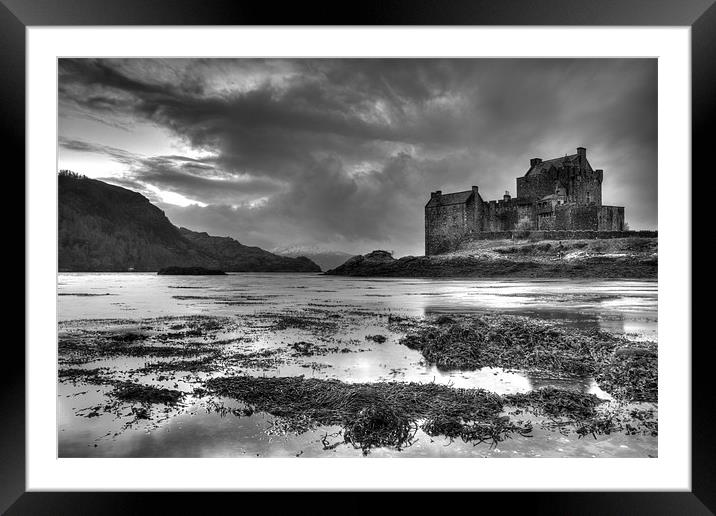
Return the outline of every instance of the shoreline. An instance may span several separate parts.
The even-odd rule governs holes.
[[[340,266],[323,274],[327,275],[361,277],[463,278],[583,279],[654,279],[658,277],[658,242],[656,238],[631,237],[618,239],[553,241],[545,240],[486,240],[468,243],[462,249],[450,253],[425,256],[407,256],[396,259],[388,252],[379,250],[352,258]]]

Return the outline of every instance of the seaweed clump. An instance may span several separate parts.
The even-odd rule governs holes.
[[[474,443],[488,442],[494,445],[516,432],[527,435],[531,430],[531,425],[511,422],[502,412],[503,404],[500,397],[486,391],[475,389],[454,389],[443,385],[389,382],[370,384],[351,384],[333,380],[308,379],[301,377],[271,377],[261,378],[241,376],[209,379],[205,385],[209,392],[238,400],[251,406],[252,410],[259,411],[300,423],[291,427],[307,430],[314,425],[339,425],[344,428],[343,441],[367,454],[371,448],[390,446],[399,450],[412,444],[417,430],[421,428],[430,435],[443,435]]]
[[[161,403],[167,405],[176,405],[183,397],[183,393],[180,391],[133,383],[131,382],[116,382],[111,395],[121,401],[134,403],[151,404]]]
[[[626,399],[636,401],[655,401],[658,397],[658,364],[657,347],[656,343],[635,343],[631,345],[617,348],[608,359],[599,364],[596,374],[596,380],[601,387],[620,399]]]
[[[472,370],[484,367],[505,367],[552,370],[579,375],[593,372],[595,356],[609,354],[621,340],[604,332],[582,332],[519,316],[484,315],[476,317],[451,318],[443,317],[402,339],[401,343],[410,348],[419,350],[428,361],[443,369],[465,369]]]
[[[601,388],[620,399],[636,401],[657,401],[657,356],[655,343],[635,343],[602,331],[573,329],[520,316],[482,315],[457,317],[441,316],[430,321],[416,331],[405,336],[400,342],[410,348],[420,351],[427,361],[443,369],[475,370],[484,367],[500,367],[553,372],[566,377],[594,376]]]

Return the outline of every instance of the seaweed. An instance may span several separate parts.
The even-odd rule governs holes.
[[[58,370],[58,377],[60,381],[70,381],[74,383],[81,381],[90,384],[99,384],[108,383],[103,374],[108,370],[105,368],[95,368],[91,369],[75,368],[63,368]]]
[[[281,315],[276,318],[274,325],[274,330],[297,329],[325,329],[334,326],[334,324],[316,317],[301,315]]]
[[[657,356],[655,343],[635,343],[603,331],[574,329],[521,316],[489,315],[450,317],[444,315],[429,320],[421,327],[400,340],[401,344],[421,352],[427,361],[443,369],[475,370],[484,367],[499,367],[551,372],[570,377],[593,375],[601,388],[620,399],[640,401],[657,401]]]
[[[637,401],[656,401],[658,396],[658,368],[657,345],[653,343],[636,343],[631,345],[617,348],[613,354],[598,365],[596,373],[596,380],[600,387],[613,394],[616,398]]]
[[[181,391],[161,388],[129,382],[114,382],[114,389],[109,393],[118,400],[126,402],[148,404],[155,404],[159,403],[167,405],[174,405],[180,401],[184,395]]]
[[[566,391],[552,390],[520,397],[504,397],[479,389],[457,389],[445,385],[391,382],[350,384],[334,380],[309,379],[302,377],[285,377],[261,378],[245,376],[211,378],[205,382],[205,391],[241,401],[256,411],[262,411],[290,421],[283,428],[307,429],[317,425],[340,425],[343,429],[343,441],[367,454],[372,448],[389,446],[399,450],[412,444],[418,428],[431,436],[443,436],[475,444],[488,443],[493,446],[512,435],[528,436],[532,430],[531,422],[514,422],[502,412],[506,404],[529,405],[536,402],[547,414],[564,416],[575,425],[586,416],[593,417],[595,406],[603,402],[594,396]]]

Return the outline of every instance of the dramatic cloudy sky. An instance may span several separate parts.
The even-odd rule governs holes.
[[[362,253],[377,248],[394,250],[398,255],[423,253],[424,206],[431,190],[458,191],[478,185],[484,200],[500,198],[507,189],[514,195],[515,178],[525,173],[531,156],[546,159],[574,153],[577,146],[585,146],[591,166],[604,169],[603,203],[626,206],[626,218],[632,229],[657,228],[657,60],[613,59],[365,59],[313,60],[201,59],[179,60],[127,59],[119,60],[61,59],[59,65],[59,166],[141,192],[162,209],[174,224],[264,247],[313,246]]]

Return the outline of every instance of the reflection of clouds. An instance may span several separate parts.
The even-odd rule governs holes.
[[[601,389],[593,378],[588,377],[576,378],[570,378],[558,379],[541,377],[538,375],[527,373],[526,375],[531,386],[531,390],[536,390],[548,387],[552,387],[563,390],[568,390],[585,394],[595,394],[599,399],[612,400],[612,396]]]
[[[447,285],[436,284],[436,292],[428,291],[432,286],[424,285],[421,289],[427,293],[423,295],[411,294],[413,306],[418,305],[420,315],[428,315],[454,312],[506,311],[548,319],[560,320],[572,326],[623,333],[627,331],[650,335],[650,338],[656,338],[657,284],[653,282],[611,281],[605,282],[583,281],[550,281],[516,282],[508,280],[473,280],[451,282]]]
[[[448,372],[442,371],[432,366],[425,369],[429,378],[439,384],[452,386],[458,388],[484,389],[499,394],[508,394],[528,392],[532,389],[530,380],[526,375],[514,372],[509,372],[501,368],[486,367],[475,371],[456,371]],[[420,377],[417,371],[405,376],[406,381],[424,381],[425,376]]]

